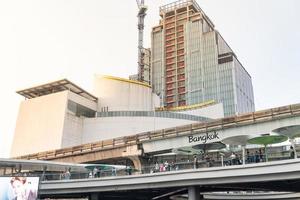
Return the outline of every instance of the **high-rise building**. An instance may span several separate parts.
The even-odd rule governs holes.
[[[160,96],[162,105],[168,108],[196,104],[212,100],[223,103],[224,111],[225,116],[254,111],[254,100],[251,76],[241,64],[232,50],[222,37],[219,32],[215,30],[214,25],[194,0],[182,0],[160,7],[160,13],[161,19],[158,26],[153,27],[152,31],[151,64],[151,84],[154,91]]]

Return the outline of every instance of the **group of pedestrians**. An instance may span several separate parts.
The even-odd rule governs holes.
[[[71,176],[70,170],[67,170],[61,174],[60,175],[60,179],[63,180],[63,179],[68,180],[72,177]]]
[[[255,153],[250,153],[248,149],[247,152],[247,163],[257,163],[266,161],[264,159],[264,153],[262,149],[257,150],[259,151],[256,150]]]
[[[214,159],[213,161],[210,156],[207,154],[205,154],[202,158],[202,162],[201,160],[202,165],[203,167],[203,165],[207,167],[209,167],[213,166]],[[193,167],[194,169],[198,169],[200,164],[198,158],[197,154],[196,156],[195,154],[193,157]]]
[[[162,172],[169,171],[178,170],[178,166],[177,165],[176,166],[174,162],[168,163],[168,161],[163,162],[162,160],[160,164],[157,162],[155,163],[154,168],[150,171],[153,173]]]
[[[96,167],[95,166],[93,170],[89,172],[89,178],[96,178],[101,177],[101,169]]]
[[[232,153],[230,156],[229,165],[238,165],[242,164],[242,161],[241,156],[235,153]]]

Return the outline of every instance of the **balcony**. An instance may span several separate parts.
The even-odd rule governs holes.
[[[169,52],[171,53],[166,53],[166,59],[170,59],[175,57],[175,52]]]
[[[166,77],[173,77],[175,74],[176,73],[175,70],[170,70],[166,72]]]
[[[178,92],[179,94],[183,94],[186,93],[185,87],[184,86],[179,88],[178,87]]]
[[[177,76],[179,82],[180,81],[185,80],[185,74],[181,74]]]
[[[172,65],[166,65],[166,71],[176,70],[175,69],[175,64],[170,64]]]
[[[167,90],[171,90],[175,88],[175,83],[170,83],[166,84],[166,86]]]
[[[175,33],[167,35],[166,34],[165,40],[166,38],[166,41],[174,40],[175,38]]]
[[[185,66],[185,62],[183,61],[178,62],[178,63],[177,67],[178,65],[178,69],[186,67]]]

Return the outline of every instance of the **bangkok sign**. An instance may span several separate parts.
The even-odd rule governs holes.
[[[198,143],[200,142],[205,144],[206,143],[209,141],[217,139],[219,140],[220,139],[218,135],[218,132],[215,131],[213,132],[208,133],[195,136],[188,136],[188,142],[191,143]]]

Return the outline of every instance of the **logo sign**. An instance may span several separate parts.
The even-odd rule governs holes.
[[[218,133],[219,132],[214,131],[209,133],[193,136],[195,135],[189,136],[188,137],[188,142],[189,144],[194,143],[202,143],[204,144],[210,141],[216,142],[214,140],[218,141],[219,140],[220,140]]]

